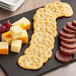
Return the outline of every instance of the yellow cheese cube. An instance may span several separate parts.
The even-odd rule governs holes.
[[[8,42],[0,42],[0,54],[8,54]]]
[[[20,38],[22,36],[23,32],[23,31],[19,26],[15,26],[10,28],[10,33],[13,38],[13,39]]]
[[[16,26],[19,25],[24,31],[25,29],[28,30],[29,29],[31,24],[29,20],[26,18],[24,17],[12,24],[12,26]]]
[[[28,43],[28,35],[26,31],[27,30],[24,30],[22,35],[23,36],[17,39],[22,40],[23,45],[24,43]]]
[[[11,44],[12,40],[12,36],[10,35],[10,31],[4,33],[2,33],[2,37],[1,41],[4,42],[8,42],[9,46]]]
[[[13,40],[11,44],[11,51],[14,52],[19,53],[22,45],[22,41],[20,40]]]

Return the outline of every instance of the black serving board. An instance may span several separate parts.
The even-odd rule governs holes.
[[[74,13],[72,17],[68,18],[64,18],[64,17],[57,19],[57,30],[58,34],[56,38],[55,39],[55,46],[53,50],[53,55],[51,59],[49,59],[47,63],[43,65],[44,66],[40,69],[35,71],[31,70],[24,69],[18,66],[17,61],[19,56],[23,55],[24,51],[29,45],[29,43],[22,46],[22,48],[19,54],[18,54],[11,52],[10,51],[9,55],[0,55],[0,63],[3,68],[7,74],[9,76],[37,76],[45,73],[49,71],[51,71],[55,69],[65,65],[69,63],[62,63],[58,62],[55,58],[55,53],[58,49],[59,51],[59,40],[60,42],[59,37],[59,32],[62,28],[64,24],[65,25],[68,21],[72,21],[72,20],[76,19],[76,0],[61,0],[68,3],[72,6]],[[29,42],[30,42],[31,36],[33,33],[33,22],[32,18],[33,20],[33,15],[34,15],[37,9],[33,9],[35,10],[32,10],[28,12],[23,13],[13,17],[11,17],[7,19],[1,20],[0,23],[2,23],[2,24],[7,21],[8,21],[8,20],[12,23],[23,17],[24,17],[28,18],[31,22],[31,27],[28,31],[29,38]],[[76,53],[73,57],[73,58],[70,63],[76,60]]]

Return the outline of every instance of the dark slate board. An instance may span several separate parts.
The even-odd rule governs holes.
[[[69,63],[62,63],[58,62],[55,58],[55,53],[58,49],[59,51],[59,31],[63,28],[61,27],[67,23],[65,22],[71,21],[75,19],[76,19],[76,6],[75,8],[76,4],[76,0],[61,0],[67,2],[68,3],[72,6],[74,13],[74,15],[72,17],[68,18],[63,18],[65,17],[57,19],[57,28],[58,34],[55,40],[55,46],[53,50],[53,55],[51,59],[49,59],[47,63],[43,65],[43,67],[39,70],[34,71],[30,70],[28,70],[21,68],[17,65],[17,60],[19,56],[23,54],[25,49],[29,46],[29,43],[25,45],[23,45],[23,46],[20,53],[18,54],[17,54],[10,52],[9,55],[6,56],[0,55],[0,63],[3,68],[7,74],[9,76],[31,76],[29,75],[33,76],[37,76],[45,73],[49,71],[51,71],[55,69],[65,65]],[[31,27],[29,31],[28,30],[29,40],[30,43],[30,39],[33,32],[33,27],[32,29],[33,24],[33,20],[32,19],[34,14],[36,10],[37,9],[21,14],[18,15],[7,19],[1,20],[0,23],[2,23],[2,24],[7,21],[8,21],[8,20],[12,23],[19,19],[23,17],[23,16],[27,18],[31,21]],[[73,58],[70,63],[76,60],[76,53],[73,57]]]

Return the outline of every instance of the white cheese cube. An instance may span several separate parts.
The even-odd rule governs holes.
[[[20,26],[15,26],[10,28],[10,33],[11,35],[14,39],[19,38],[22,36],[23,32],[23,31]]]
[[[11,46],[11,51],[14,52],[19,53],[22,45],[22,41],[20,40],[13,40]]]

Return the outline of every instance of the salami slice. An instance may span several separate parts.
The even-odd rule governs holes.
[[[63,26],[63,31],[68,32],[66,33],[76,34],[76,31],[68,29],[66,26]]]
[[[56,59],[61,62],[65,62],[63,63],[68,62],[72,59],[72,55],[65,55],[63,54],[59,51],[57,51],[55,55],[56,55]]]
[[[60,47],[60,52],[67,55],[71,55],[76,53],[76,48],[74,49],[68,49],[61,46]]]
[[[66,27],[72,30],[75,30],[76,32],[76,27],[72,25],[72,22],[67,22],[67,23]]]
[[[76,20],[73,20],[72,23],[76,28]]]
[[[60,31],[60,35],[66,38],[75,38],[75,34],[71,34],[67,33],[62,30]]]
[[[76,47],[76,43],[72,44],[66,43],[62,41],[61,42],[61,46],[62,46],[68,49],[75,49]]]
[[[75,43],[76,41],[76,39],[74,38],[70,38],[72,39],[65,38],[61,36],[60,37],[61,41],[63,41],[67,43]]]

